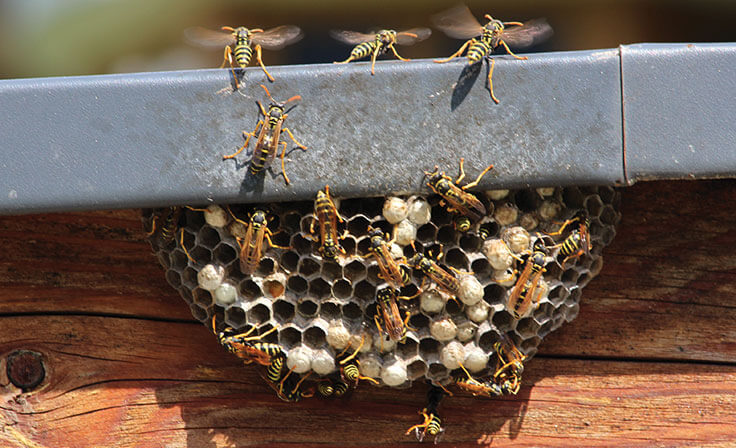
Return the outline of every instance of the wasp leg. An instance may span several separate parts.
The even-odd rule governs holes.
[[[351,54],[346,60],[342,61],[334,61],[333,64],[345,64],[350,62],[354,60],[355,60],[352,54],[351,52]]]
[[[286,247],[277,245],[272,242],[270,235],[271,233],[269,229],[268,231],[263,234],[265,238],[268,242],[270,247],[287,250],[292,248],[290,247]]]
[[[504,26],[522,26],[525,25],[521,22],[503,22]]]
[[[357,354],[364,344],[365,339],[365,335],[364,334],[359,345],[351,355],[344,359],[340,361],[340,364],[343,365],[353,359]],[[341,353],[341,355],[345,353],[345,351],[349,348],[351,344],[348,344],[348,345],[345,350]],[[338,357],[340,356],[339,354]]]
[[[255,46],[256,58],[259,64],[266,75],[268,77],[269,81],[274,82],[274,78],[270,75],[265,66],[262,60],[262,49],[260,45],[256,44]]]
[[[476,179],[476,180],[461,187],[462,190],[466,190],[466,189],[475,187],[480,181],[487,173],[489,171],[495,166],[492,164],[482,171]]]
[[[226,46],[224,51],[224,55],[223,62],[219,68],[224,68],[226,63],[229,63],[231,72],[232,74],[235,85],[235,89],[238,90],[239,88],[239,82],[235,70],[232,57],[232,50],[230,46]]]
[[[409,435],[413,430],[417,430],[417,437],[420,442],[422,441],[425,434],[428,428],[428,426],[431,420],[431,416],[426,413],[426,408],[419,412],[424,418],[424,422],[411,427],[406,431],[405,435]],[[418,432],[420,428],[424,428],[420,437]]]
[[[191,256],[188,252],[184,244],[184,229],[181,229],[180,240],[180,244],[184,252],[187,257],[192,263],[196,263],[196,262]]]
[[[301,149],[306,150],[307,148],[306,146],[297,141],[291,131],[287,128],[283,128],[282,132],[283,131],[285,131],[293,142]]]
[[[371,75],[373,76],[375,73],[375,63],[381,47],[377,46],[372,55],[371,60]]]
[[[572,218],[574,219],[570,219],[563,222],[562,225],[558,231],[546,234],[549,236],[557,236],[563,233],[566,227],[572,223],[577,221],[577,218]]]
[[[518,60],[526,60],[529,58],[525,56],[519,56],[512,52],[511,50],[506,43],[502,40],[500,40],[500,44],[504,46],[508,53]]]
[[[393,53],[399,60],[404,61],[410,61],[410,59],[407,59],[400,56],[397,52],[394,45],[391,45],[389,48],[391,49]]]
[[[235,153],[223,156],[223,160],[235,158],[238,155],[248,146],[250,140],[259,130],[264,124],[263,120],[259,120],[258,124],[252,133],[248,133],[243,130],[243,136],[246,137],[244,144],[238,149]]]
[[[281,142],[282,146],[283,145],[280,157],[281,161],[282,174],[284,178],[287,185],[291,183],[285,171],[285,154],[287,146],[286,142]]]
[[[463,44],[458,51],[454,53],[454,54],[447,58],[438,60],[434,60],[435,63],[444,63],[449,61],[461,55],[469,45],[476,42],[476,40],[474,39],[470,39]]]
[[[152,236],[155,232],[156,228],[156,224],[157,216],[154,216],[152,220],[152,227],[150,231],[151,232],[146,232],[146,236]]]
[[[494,93],[492,81],[492,76],[495,64],[495,60],[491,58],[490,61],[491,61],[490,66],[488,78],[489,88],[491,97],[493,101],[497,104],[499,104],[499,100],[496,97]]]

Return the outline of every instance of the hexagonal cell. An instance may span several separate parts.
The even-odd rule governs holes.
[[[424,243],[431,242],[435,241],[435,236],[437,232],[437,229],[435,225],[431,223],[428,223],[418,228],[417,233],[417,241]]]
[[[521,190],[516,192],[514,196],[517,207],[522,211],[527,212],[535,211],[541,204],[542,198],[536,190]]]
[[[286,322],[292,320],[295,312],[295,308],[293,304],[285,300],[278,300],[273,303],[273,309],[274,317],[278,320],[282,322]]]
[[[354,296],[359,299],[365,301],[372,301],[375,299],[376,291],[376,287],[372,284],[367,281],[361,281],[355,285],[354,292]]]
[[[357,243],[354,237],[348,236],[341,240],[340,244],[344,251],[346,256],[351,256],[356,254],[357,250]]]
[[[461,236],[459,242],[460,247],[463,251],[470,252],[479,252],[481,247],[482,241],[478,236],[474,234],[467,233],[462,235]]]
[[[483,300],[490,305],[495,305],[504,302],[506,294],[506,289],[501,286],[497,284],[490,284],[484,288],[484,293]]]
[[[296,328],[292,327],[287,327],[280,330],[279,333],[278,343],[283,346],[287,348],[293,347],[301,342],[302,335],[300,331]]]
[[[188,251],[190,255],[196,264],[208,264],[212,262],[212,251],[202,246],[197,246]]]
[[[320,348],[326,344],[326,334],[321,328],[312,326],[305,331],[303,335],[304,343],[312,348]]]
[[[330,261],[324,261],[321,268],[321,277],[330,282],[332,282],[339,278],[343,277],[342,271],[343,272],[342,266],[337,263]]]
[[[420,359],[418,359],[408,364],[407,369],[409,380],[413,381],[418,379],[424,376],[428,372],[428,367],[426,363]]]
[[[419,355],[425,359],[436,359],[439,355],[440,350],[441,346],[440,342],[433,338],[425,338],[420,340],[419,347]]]
[[[463,305],[459,301],[455,300],[448,300],[445,304],[445,312],[450,315],[453,316],[462,314],[463,310]]]
[[[439,243],[445,245],[449,245],[454,244],[456,239],[458,235],[456,230],[451,226],[447,225],[439,228],[437,232],[436,238]]]
[[[296,271],[300,256],[295,252],[291,251],[287,251],[281,255],[280,264],[283,269],[289,273]]]
[[[365,216],[359,215],[350,219],[347,224],[347,231],[352,235],[357,238],[358,238],[368,235],[368,229],[370,225],[370,222]]]
[[[537,337],[534,337],[529,339],[525,340],[520,344],[516,343],[517,347],[525,354],[529,355],[531,351],[536,349],[540,345],[541,339]]]
[[[601,211],[599,218],[602,224],[607,225],[614,226],[617,222],[618,214],[611,205],[605,205]]]
[[[311,317],[316,315],[319,310],[319,304],[313,300],[308,298],[303,298],[298,301],[297,307],[297,312],[305,317]]]
[[[201,307],[205,309],[213,305],[213,300],[212,296],[209,291],[199,288],[197,288],[192,291],[193,298],[193,302]]]
[[[366,276],[366,268],[363,262],[358,260],[354,260],[346,265],[344,268],[344,274],[345,278],[354,283],[362,279]]]
[[[340,279],[333,284],[332,289],[332,293],[336,298],[343,299],[348,299],[352,295],[353,291],[352,286],[350,282],[344,279]]]
[[[178,272],[171,270],[170,270],[166,272],[166,279],[169,284],[174,288],[176,289],[180,287],[182,283],[182,279],[180,274]]]
[[[464,271],[468,271],[469,261],[466,255],[458,248],[455,248],[448,250],[445,256],[444,261],[447,265],[451,266],[456,269]]]
[[[271,239],[274,245],[284,247],[289,247],[290,241],[290,234],[283,230],[281,230],[271,235]]]
[[[292,233],[299,229],[301,217],[300,213],[294,212],[288,212],[284,214],[282,221],[282,227],[286,230]]]
[[[229,326],[235,329],[241,328],[245,325],[246,321],[246,315],[244,310],[239,306],[232,306],[224,310],[224,315],[225,321]]]
[[[183,270],[188,264],[189,260],[185,253],[182,250],[178,249],[170,252],[170,264],[173,269]]]
[[[490,280],[490,276],[492,272],[492,268],[489,262],[484,258],[478,258],[471,263],[470,269],[478,279],[482,282]]]
[[[515,320],[511,314],[504,310],[494,314],[492,321],[495,327],[499,329],[499,331],[509,331],[512,327],[515,322]]]
[[[190,304],[190,309],[192,313],[193,317],[201,322],[205,322],[206,321],[208,316],[207,314],[207,310],[201,307],[194,303]]]
[[[584,206],[588,211],[590,218],[596,218],[600,215],[603,208],[603,203],[598,195],[594,195],[586,198],[584,202]]]
[[[445,366],[440,363],[433,363],[429,365],[428,377],[439,380],[446,378],[449,374],[449,370]]]
[[[321,311],[320,315],[324,318],[330,320],[338,318],[340,314],[340,305],[336,303],[332,302],[321,302]]]
[[[452,221],[452,217],[450,213],[446,209],[444,206],[436,205],[432,207],[431,217],[432,215],[432,222],[438,227],[450,224]]]
[[[298,295],[302,295],[306,293],[308,289],[308,282],[302,276],[293,275],[288,279],[287,284],[287,289],[293,292]]]
[[[361,309],[357,304],[353,303],[348,303],[342,307],[342,315],[347,319],[359,319],[363,317],[363,314]]]
[[[258,303],[250,308],[246,313],[246,318],[248,323],[252,325],[259,325],[268,321],[271,319],[271,311],[267,305],[263,303]]]
[[[211,227],[203,227],[199,232],[196,239],[198,244],[203,246],[209,249],[215,248],[220,241],[219,232]]]
[[[221,243],[215,248],[213,252],[213,256],[215,260],[223,265],[226,265],[238,259],[238,254],[235,249],[231,246],[225,243]]]
[[[318,262],[310,258],[303,257],[300,261],[298,267],[299,274],[304,277],[308,278],[318,273],[320,269],[320,266]]]
[[[313,251],[313,241],[299,234],[292,235],[290,247],[300,255],[305,256],[310,255]],[[314,244],[317,245],[316,241]]]
[[[420,329],[426,329],[429,324],[429,318],[423,314],[416,314],[412,315],[409,321],[409,326],[413,328]]]
[[[566,284],[570,284],[571,285],[576,283],[580,275],[575,269],[569,269],[565,270],[562,276],[561,281]]]
[[[240,294],[250,301],[264,295],[260,288],[259,285],[252,280],[245,280],[239,284],[239,288]]]
[[[565,187],[562,194],[563,201],[566,207],[572,209],[578,209],[583,207],[583,203],[585,198],[583,194],[578,187]]]
[[[493,349],[494,344],[500,340],[499,334],[494,331],[488,331],[481,334],[478,340],[478,346],[486,352],[491,352],[494,348]]]
[[[260,276],[267,276],[275,272],[276,266],[276,261],[269,256],[264,256],[259,262],[258,266],[256,270],[256,274]]]
[[[375,263],[368,266],[367,271],[367,280],[374,284],[378,284],[383,283],[383,280],[379,277],[381,273],[379,266]]]
[[[541,326],[541,325],[531,318],[530,317],[524,318],[519,321],[516,328],[516,331],[522,338],[527,339],[533,337],[537,332]]]
[[[317,278],[309,281],[309,294],[314,296],[318,298],[322,298],[330,295],[331,291],[331,286],[328,282],[321,278]]]
[[[271,277],[264,279],[263,286],[263,291],[267,297],[276,298],[282,296],[285,292],[285,285],[286,277],[282,274],[277,273]]]

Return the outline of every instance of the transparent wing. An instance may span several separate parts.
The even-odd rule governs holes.
[[[546,19],[535,19],[525,22],[523,26],[506,28],[501,36],[501,38],[506,44],[515,49],[523,49],[540,43],[548,39],[553,35],[553,31],[551,27],[546,21]]]
[[[207,48],[218,47],[222,47],[233,43],[234,39],[231,33],[222,31],[215,31],[200,27],[192,27],[184,30],[184,36],[187,42],[194,45]]]
[[[291,25],[285,25],[269,29],[261,33],[254,33],[252,36],[253,43],[260,45],[264,48],[271,50],[277,50],[298,41],[303,37],[303,33],[299,27]]]
[[[356,45],[365,42],[371,41],[375,38],[375,34],[369,34],[352,31],[338,30],[331,30],[330,33],[331,37],[341,42],[352,45]]]
[[[472,14],[468,7],[462,4],[432,16],[432,21],[436,27],[442,31],[450,37],[458,39],[469,39],[480,35],[482,27],[476,18]]]
[[[406,30],[397,33],[397,43],[400,45],[412,45],[423,40],[427,39],[431,34],[431,30],[428,28],[414,28]]]

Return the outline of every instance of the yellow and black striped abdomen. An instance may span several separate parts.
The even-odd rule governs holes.
[[[238,39],[233,49],[234,57],[237,63],[240,68],[244,68],[248,66],[252,56],[252,49],[249,40],[245,39]]]
[[[476,63],[480,61],[491,53],[492,49],[490,45],[481,40],[473,42],[468,49],[466,56],[470,64]]]
[[[270,145],[264,145],[260,147],[257,147],[252,157],[249,167],[249,172],[254,175],[258,173],[263,170],[266,164],[271,157]]]
[[[437,415],[433,414],[432,413],[430,421],[427,426],[427,433],[434,436],[438,435],[441,431],[441,420]]]
[[[343,370],[343,374],[345,378],[349,381],[354,382],[358,380],[359,376],[359,370],[356,364],[348,364],[344,366]]]
[[[348,390],[348,386],[345,382],[341,381],[336,381],[332,386],[334,390],[334,395],[339,397],[344,395],[347,391]]]
[[[323,396],[328,397],[334,394],[335,390],[331,383],[327,381],[323,381],[325,382],[320,382],[317,387],[318,392]]]
[[[283,369],[284,361],[284,356],[277,356],[273,357],[267,369],[267,376],[268,380],[275,383],[280,381]]]
[[[581,238],[579,232],[575,231],[563,241],[560,249],[559,254],[565,257],[567,257],[574,254],[580,250]]]
[[[365,42],[355,46],[351,52],[351,57],[354,59],[360,59],[366,57],[370,55],[375,51],[377,44],[374,40],[369,42]]]

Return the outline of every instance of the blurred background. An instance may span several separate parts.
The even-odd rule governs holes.
[[[276,1],[196,0],[0,0],[0,78],[11,78],[169,70],[218,67],[222,60],[222,49],[206,50],[188,45],[183,38],[183,30],[196,25],[218,30],[222,25],[268,28],[284,24],[296,24],[305,31],[305,39],[280,51],[263,51],[265,65],[324,63],[347,58],[350,48],[330,39],[328,29],[345,29],[365,32],[376,27],[399,29],[430,25],[429,16],[455,5],[458,1],[422,0],[391,1],[387,0],[356,1],[324,0],[317,1],[283,0]],[[532,51],[558,51],[615,47],[621,44],[644,42],[713,42],[736,41],[736,0],[681,1],[677,0],[510,0],[478,1],[465,2],[480,20],[486,12],[505,21],[522,21],[536,17],[546,17],[555,31],[554,38]],[[399,48],[400,54],[413,58],[448,56],[463,43],[436,31],[431,38],[412,47]]]

